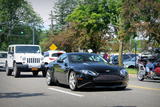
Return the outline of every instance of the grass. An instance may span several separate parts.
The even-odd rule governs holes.
[[[128,71],[128,74],[137,74],[137,69],[129,68],[125,69]]]

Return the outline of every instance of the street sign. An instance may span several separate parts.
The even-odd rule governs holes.
[[[58,47],[54,44],[53,44],[49,47],[51,51],[52,50],[56,50],[57,48]]]

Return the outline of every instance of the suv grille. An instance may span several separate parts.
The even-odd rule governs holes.
[[[40,63],[40,58],[27,58],[27,63]]]

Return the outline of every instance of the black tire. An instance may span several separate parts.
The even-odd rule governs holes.
[[[43,71],[42,72],[42,76],[45,77],[46,77],[47,73],[47,71],[45,70]]]
[[[14,76],[15,78],[20,77],[20,72],[17,68],[17,64],[15,63],[14,63],[13,72],[14,72]]]
[[[6,74],[7,76],[11,76],[12,74],[12,69],[11,71],[8,67],[8,63],[6,62],[5,66]]]
[[[33,76],[38,76],[38,73],[40,72],[36,71],[31,72],[33,73]]]
[[[77,89],[77,82],[76,73],[72,71],[71,71],[69,75],[69,86],[72,91],[76,91]]]
[[[123,86],[125,87],[119,87],[116,89],[121,90],[125,90],[127,86]]]
[[[50,86],[55,85],[55,80],[54,75],[51,75],[51,74],[48,69],[46,73],[46,77],[47,85]]]

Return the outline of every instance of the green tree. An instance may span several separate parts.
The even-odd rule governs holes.
[[[36,31],[37,36],[41,31],[40,30],[42,26],[42,21],[40,17],[33,11],[33,9],[30,4],[27,3],[29,2],[22,0],[0,0],[0,25],[2,29],[1,28],[0,37],[0,41],[1,39],[0,45],[0,49],[2,49],[2,46],[6,46],[5,49],[7,49],[8,44],[17,43],[33,43],[31,42],[32,38],[32,28],[35,28],[37,32]],[[1,44],[5,44],[6,45],[1,45]],[[22,35],[24,36],[19,36]],[[24,40],[25,38],[25,42]],[[37,41],[38,43],[38,40]],[[4,47],[3,48],[4,50]]]
[[[109,28],[110,20],[110,15],[111,15],[113,10],[111,9],[109,9],[108,1],[106,0],[83,0],[80,5],[67,17],[67,21],[71,22],[72,23],[76,23],[78,29],[85,30],[85,33],[82,38],[84,38],[82,42],[82,43],[86,43],[85,44],[81,44],[82,47],[82,45],[84,46],[88,49],[92,49],[94,53],[99,51],[101,46],[102,46],[102,41],[105,37],[106,39],[106,34]]]

